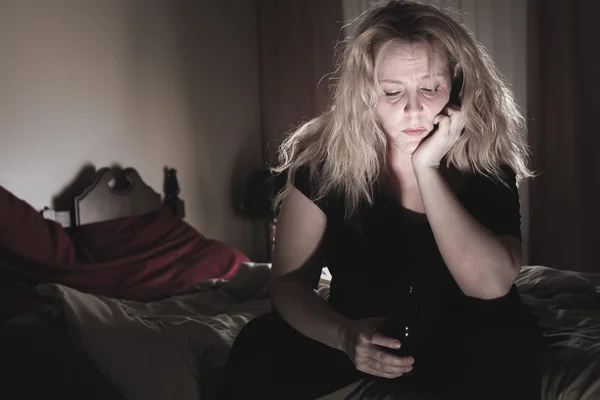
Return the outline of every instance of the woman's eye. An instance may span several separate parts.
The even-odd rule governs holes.
[[[422,92],[428,95],[432,95],[437,93],[439,91],[439,87],[437,87],[432,89],[428,88],[425,88],[421,89]]]
[[[398,96],[401,92],[399,91],[395,91],[397,92],[384,92],[386,97],[394,97]]]

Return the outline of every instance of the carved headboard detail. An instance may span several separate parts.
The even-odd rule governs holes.
[[[96,174],[92,182],[80,195],[75,198],[72,211],[57,211],[47,208],[42,211],[44,217],[58,222],[67,227],[87,224],[143,214],[159,209],[165,206],[171,208],[176,216],[184,218],[184,208],[183,201],[178,198],[179,186],[176,175],[177,171],[169,168],[165,168],[164,201],[161,199],[161,195],[155,191],[143,181],[139,173],[133,167],[120,170],[109,168],[102,168]],[[70,217],[72,213],[74,220]]]
[[[115,187],[120,177],[115,176],[115,171],[109,168],[102,168],[97,173],[93,183],[80,195],[75,198],[75,224],[81,225],[142,214],[162,208],[161,196],[143,181],[137,171],[131,167],[122,171],[123,182],[126,186],[122,188]]]

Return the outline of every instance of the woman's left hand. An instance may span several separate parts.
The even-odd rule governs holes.
[[[437,130],[424,140],[420,144],[412,155],[412,163],[414,169],[426,167],[438,168],[442,159],[454,145],[460,136],[464,128],[464,122],[461,110],[455,106],[447,106],[440,114],[435,117],[433,123],[438,125]]]

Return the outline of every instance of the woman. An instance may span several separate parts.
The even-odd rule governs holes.
[[[281,202],[270,290],[275,313],[256,318],[247,324],[235,341],[225,373],[225,398],[315,399],[362,378],[376,382],[378,387],[398,394],[415,392],[445,399],[540,399],[540,368],[541,336],[534,318],[522,304],[514,284],[521,265],[519,201],[516,182],[531,175],[526,162],[526,146],[521,135],[525,125],[510,90],[484,49],[462,25],[434,7],[401,1],[392,1],[368,11],[342,56],[332,109],[293,132],[281,146],[281,164],[275,171],[288,173],[288,184],[278,198]],[[408,357],[393,352],[402,346],[402,337],[383,335],[382,318],[404,306],[402,298],[409,290],[418,303],[421,321],[416,333],[416,347]],[[314,292],[323,265],[327,265],[333,277],[328,302]]]

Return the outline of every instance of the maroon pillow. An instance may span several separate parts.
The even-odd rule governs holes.
[[[182,235],[188,237],[190,233],[189,226],[184,222],[173,217],[172,213],[167,207],[144,214],[74,227],[69,232],[71,238],[75,245],[78,260],[82,263],[93,263],[120,260],[127,257],[161,247],[165,243],[176,239]],[[204,238],[201,234],[194,230],[193,237]]]
[[[236,249],[218,241],[207,239],[190,225],[174,216],[167,208],[150,213],[77,227],[70,232],[80,260],[78,267],[67,276],[62,277],[61,282],[87,292],[134,300],[150,300],[169,295],[176,291],[212,278],[231,279],[236,275],[242,263],[248,261],[247,257]]]
[[[168,208],[141,215],[77,227],[67,233],[58,223],[46,220],[29,205],[0,186],[0,287],[2,308],[0,314],[20,312],[31,304],[32,289],[35,284],[43,282],[61,283],[86,292],[139,301],[151,300],[170,295],[183,288],[214,278],[231,279],[236,275],[242,263],[248,261],[247,257],[235,248],[215,240],[207,239],[185,222],[174,217]]]
[[[28,258],[30,260],[59,267],[72,264],[76,258],[73,244],[69,236],[60,224],[44,219],[41,214],[28,204],[0,186],[0,247],[16,255]]]

